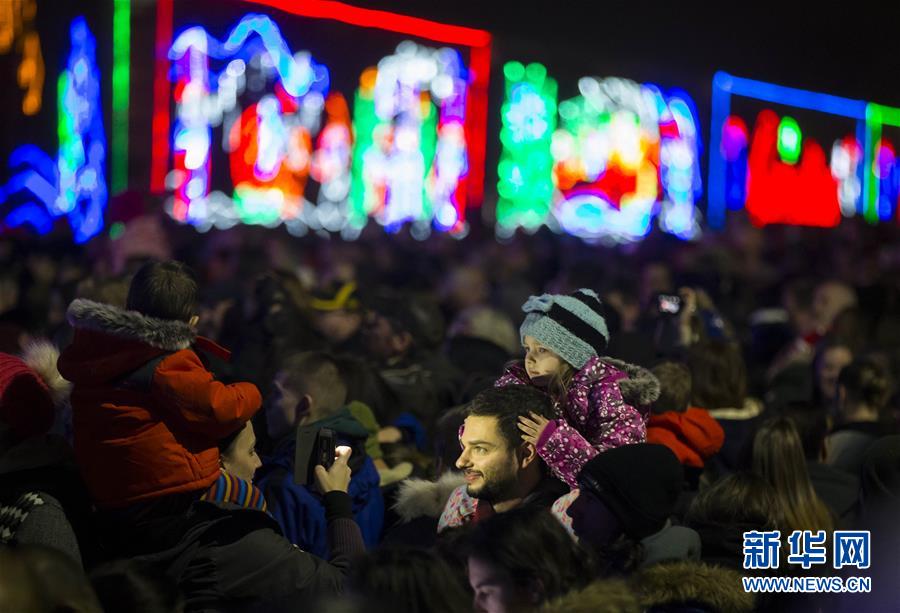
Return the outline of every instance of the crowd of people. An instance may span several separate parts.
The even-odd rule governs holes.
[[[200,235],[149,213],[129,220],[123,231],[78,248],[65,241],[11,235],[0,243],[0,611],[200,611],[453,612],[586,611],[885,611],[900,602],[894,568],[900,560],[900,404],[894,383],[900,373],[900,246],[897,229],[844,223],[839,229],[753,228],[735,219],[727,231],[687,243],[659,234],[626,246],[592,245],[543,231],[500,241],[491,236],[413,238],[374,232],[352,242],[246,227]],[[744,577],[871,577],[870,593],[755,593],[745,589]],[[868,530],[872,559],[851,569],[832,565],[835,532]],[[828,563],[797,564],[798,532],[823,543]],[[776,534],[773,560],[751,564],[747,536]],[[308,441],[328,441],[327,458],[310,455]]]

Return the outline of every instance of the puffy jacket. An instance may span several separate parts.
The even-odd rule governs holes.
[[[647,428],[647,442],[664,445],[673,451],[683,465],[698,468],[703,468],[705,461],[720,450],[724,442],[725,436],[721,425],[704,409],[691,407],[682,413],[668,412],[650,416]]]
[[[73,343],[61,353],[58,364],[61,375],[73,383],[71,398],[73,413],[74,450],[85,481],[96,505],[101,508],[119,508],[169,495],[207,489],[220,475],[218,441],[240,428],[261,406],[261,396],[254,385],[246,383],[227,385],[217,382],[191,347],[195,342],[227,354],[208,340],[197,338],[188,323],[160,319],[85,300],[74,300],[66,314],[75,331]]]
[[[583,466],[599,453],[611,448],[645,441],[648,406],[659,396],[659,382],[648,370],[616,360],[594,356],[575,374],[567,390],[565,404],[555,403],[559,418],[550,421],[537,443],[537,451],[554,475],[573,488],[577,487],[577,476]],[[521,365],[514,365],[495,383],[497,387],[520,384],[533,385],[525,370]]]
[[[293,479],[295,462],[296,440],[293,433],[281,441],[257,472],[255,481],[263,492],[271,514],[278,522],[286,538],[304,550],[320,557],[328,557],[326,513],[321,494],[306,486],[297,484]],[[368,431],[351,414],[346,406],[336,414],[307,426],[313,428],[328,428],[334,430],[338,444],[350,446],[353,451],[350,458],[351,478],[348,492],[351,499],[353,516],[361,531],[366,545],[372,549],[379,543],[384,520],[384,503],[380,487],[380,478],[372,460],[365,453]]]

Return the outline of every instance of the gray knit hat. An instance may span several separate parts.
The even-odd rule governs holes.
[[[589,289],[580,289],[569,295],[551,295],[531,296],[522,307],[523,311],[528,314],[520,328],[520,337],[523,343],[526,335],[531,336],[543,345],[553,351],[576,369],[581,369],[590,358],[601,354],[607,346],[609,335],[603,313],[603,308],[597,294]]]

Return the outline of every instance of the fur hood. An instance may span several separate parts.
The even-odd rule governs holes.
[[[655,565],[638,572],[631,580],[632,586],[644,607],[658,606],[667,604],[690,603],[698,604],[708,609],[738,613],[748,613],[753,610],[755,603],[755,594],[745,592],[742,585],[740,573],[726,568],[694,562],[673,562]]]
[[[197,335],[188,323],[180,321],[159,319],[113,306],[84,299],[76,299],[70,305],[67,311],[68,322],[76,329],[83,329],[106,334],[125,340],[137,341],[163,351],[178,351],[190,347]]]
[[[575,590],[565,595],[545,603],[538,611],[542,613],[639,613],[643,610],[636,597],[622,579],[601,579],[591,583],[581,590]]]
[[[636,407],[645,407],[656,401],[660,393],[660,385],[658,379],[648,370],[640,366],[604,356],[603,361],[626,373],[628,377],[619,381],[619,387],[625,402]]]
[[[32,341],[27,345],[22,355],[23,361],[40,376],[41,380],[46,384],[49,389],[54,405],[59,407],[67,404],[72,385],[60,375],[57,365],[59,354],[57,347],[50,342],[45,340]]]
[[[397,493],[396,501],[393,508],[405,524],[419,517],[426,517],[439,518],[449,497],[454,490],[465,482],[462,475],[449,471],[441,476],[437,481],[430,481],[422,479],[408,479],[401,483]]]

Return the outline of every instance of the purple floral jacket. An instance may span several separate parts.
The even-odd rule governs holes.
[[[582,369],[576,372],[567,390],[565,406],[556,401],[554,405],[559,417],[548,424],[537,443],[537,451],[554,475],[573,488],[577,487],[577,476],[586,463],[601,452],[612,448],[646,441],[646,424],[649,413],[649,405],[659,396],[659,382],[647,369],[613,359],[594,357],[589,360]],[[513,385],[533,385],[522,365],[514,365],[494,385],[498,387]]]

